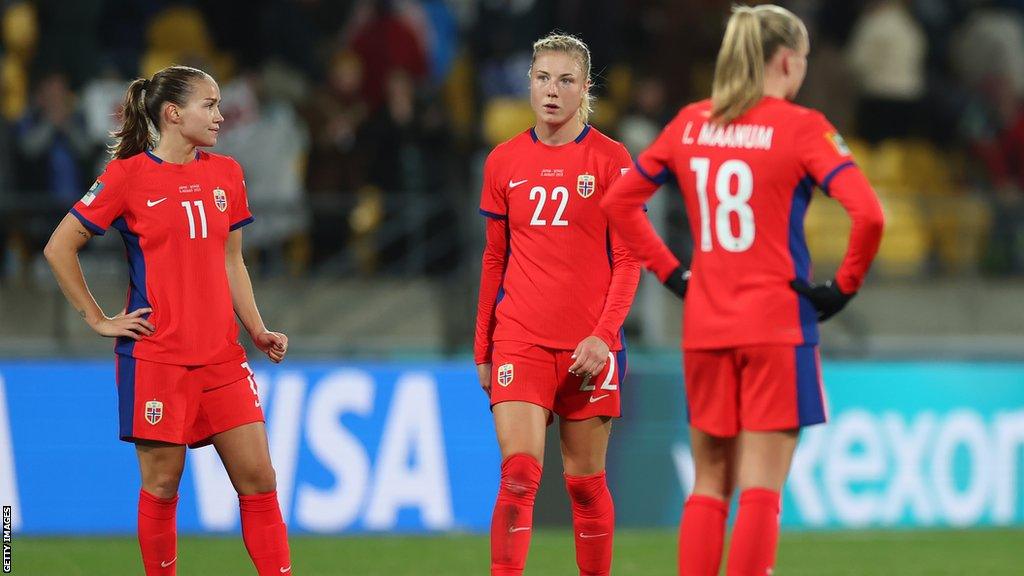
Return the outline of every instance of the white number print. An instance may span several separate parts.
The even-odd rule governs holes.
[[[618,386],[619,385],[610,383],[616,371],[616,362],[614,353],[609,352],[609,361],[607,365],[607,373],[605,378],[600,387],[600,390],[617,390]],[[580,391],[595,391],[595,385],[591,381],[590,377],[583,378],[583,382],[580,388]]]
[[[557,186],[551,192],[551,199],[554,201],[559,201],[559,205],[551,222],[550,226],[568,226],[569,222],[562,218],[569,198],[569,192],[567,188],[563,186]],[[530,226],[542,226],[547,225],[547,220],[540,218],[547,196],[547,191],[544,187],[536,186],[530,189],[530,201],[538,201],[530,222]]]
[[[201,230],[201,238],[207,238],[207,222],[204,208],[202,200],[197,200],[191,203],[187,201],[180,202],[186,212],[189,225],[189,239],[196,239],[196,224],[192,209],[192,203],[196,206],[199,215]]]
[[[718,203],[715,213],[715,235],[720,246],[728,252],[742,252],[748,250],[754,242],[755,234],[754,214],[749,202],[753,192],[753,175],[750,166],[742,160],[733,159],[725,162],[720,166],[714,179],[714,190]],[[711,236],[711,218],[707,187],[710,180],[710,158],[693,157],[689,163],[696,176],[696,186],[700,210],[700,250],[709,253],[713,248]],[[731,216],[734,212],[737,216],[739,226],[738,235],[733,233]],[[734,177],[736,181],[735,195],[732,190],[732,184]]]
[[[248,380],[250,389],[255,397],[255,407],[261,407],[261,403],[259,398],[257,385],[254,377],[254,373],[250,367],[248,362],[241,363],[241,367],[245,369],[248,373],[247,380]]]

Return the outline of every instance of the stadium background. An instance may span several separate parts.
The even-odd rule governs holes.
[[[496,484],[498,456],[486,404],[476,385],[470,347],[483,226],[476,209],[482,161],[490,147],[531,125],[525,79],[532,41],[555,28],[581,35],[592,48],[597,106],[592,123],[639,153],[681,103],[706,96],[728,3],[716,1],[367,1],[283,0],[220,2],[6,0],[1,3],[0,95],[0,502],[14,507],[14,574],[130,574],[138,564],[132,538],[137,473],[130,448],[117,442],[110,342],[94,336],[65,302],[39,253],[51,229],[101,170],[108,133],[127,80],[176,62],[204,67],[220,81],[226,120],[217,151],[235,156],[244,166],[256,225],[246,229],[247,259],[266,324],[291,336],[291,354],[285,365],[258,367],[284,511],[293,533],[297,569],[322,574],[481,573],[486,565],[486,530]],[[1012,574],[1021,557],[1012,544],[1024,538],[1024,111],[1024,2],[952,0],[780,2],[804,17],[813,39],[808,78],[798,102],[823,110],[838,127],[884,201],[887,233],[863,295],[822,330],[833,424],[805,434],[785,497],[779,574]],[[674,526],[689,482],[678,344],[680,305],[646,276],[626,327],[631,349],[624,417],[613,435],[609,467],[621,534],[616,573],[671,574]],[[182,543],[183,566],[205,566],[198,573],[233,573],[246,567],[242,544],[214,536],[238,530],[234,496],[211,450],[193,452],[182,485],[181,530],[201,537]],[[569,512],[553,436],[536,516],[552,530],[538,534],[529,567],[536,574],[570,573]],[[806,221],[818,279],[828,278],[844,251],[848,222],[837,204],[818,194]],[[125,278],[121,241],[107,234],[81,255],[92,289],[108,314],[122,307]],[[679,254],[690,250],[681,201],[663,191],[649,213]],[[190,549],[222,551],[229,568],[188,556]]]

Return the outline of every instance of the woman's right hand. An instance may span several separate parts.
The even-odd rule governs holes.
[[[478,376],[481,388],[482,388],[489,398],[491,390],[491,371],[492,363],[480,363],[482,364],[477,364]]]
[[[145,336],[151,336],[155,331],[155,326],[140,316],[152,312],[152,308],[141,308],[127,314],[123,312],[113,317],[105,317],[91,325],[94,331],[105,337],[125,337],[136,341],[140,340]]]

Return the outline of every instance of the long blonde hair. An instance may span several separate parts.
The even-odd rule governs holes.
[[[591,84],[591,58],[588,46],[580,39],[572,35],[557,32],[553,32],[533,43],[533,53],[530,68],[528,72],[528,77],[532,77],[532,69],[538,55],[546,51],[560,52],[568,54],[576,58],[583,73],[585,86]],[[589,116],[593,111],[593,99],[588,88],[586,86],[578,114],[584,125],[588,122]]]
[[[790,11],[775,5],[761,5],[756,7],[734,6],[725,33],[717,59],[711,94],[713,120],[720,124],[727,124],[754,106],[763,96],[766,63],[781,46],[797,50],[808,40],[806,28],[801,20]]]

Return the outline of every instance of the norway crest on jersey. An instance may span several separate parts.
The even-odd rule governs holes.
[[[215,188],[213,191],[214,201],[217,208],[222,212],[226,210],[228,204],[226,194],[224,190],[220,188]]]
[[[585,199],[593,195],[596,185],[595,176],[588,174],[580,174],[577,179],[577,191],[580,196]]]
[[[501,386],[506,387],[512,383],[514,376],[514,368],[512,363],[506,363],[498,367],[497,381]]]
[[[145,420],[152,425],[156,425],[162,419],[163,411],[163,402],[156,400],[146,401],[144,414]]]

